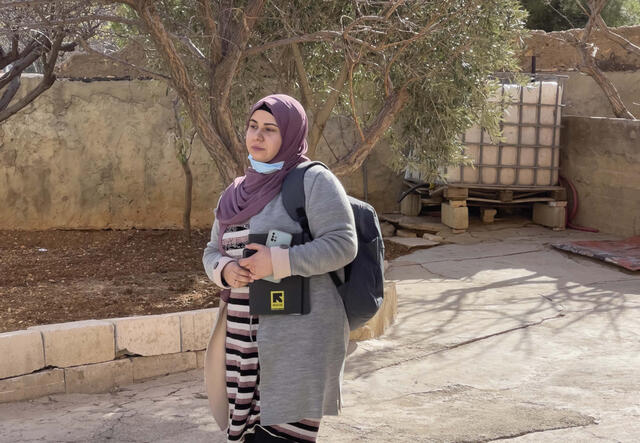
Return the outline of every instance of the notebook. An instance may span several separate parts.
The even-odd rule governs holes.
[[[250,314],[255,315],[300,315],[310,313],[309,284],[309,279],[299,276],[291,276],[283,279],[278,283],[274,283],[264,280],[258,280],[249,284],[249,298]],[[267,233],[263,234],[249,234],[249,243],[254,243],[265,244],[267,239]],[[303,244],[303,233],[292,234],[292,245]]]

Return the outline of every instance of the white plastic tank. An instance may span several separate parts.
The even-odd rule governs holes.
[[[456,166],[445,168],[442,174],[447,183],[509,187],[555,186],[558,182],[561,111],[563,104],[564,77],[547,75],[535,77],[533,81],[524,87],[516,84],[502,83],[491,100],[504,102],[502,129],[502,139],[494,139],[477,125],[469,129],[460,137],[465,149],[465,153],[473,162],[473,166]],[[408,170],[404,177],[410,180],[420,181],[420,177],[415,173]]]
[[[477,126],[468,129],[462,138],[466,153],[473,161],[473,166],[449,167],[445,173],[447,183],[458,183],[509,186],[552,186],[558,184],[560,130],[563,86],[559,81],[534,81],[524,87],[512,84],[503,84],[496,93],[496,100],[504,96],[505,104],[502,126],[502,140],[491,138],[488,133]]]

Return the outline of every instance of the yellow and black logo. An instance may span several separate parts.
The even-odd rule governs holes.
[[[272,291],[270,292],[271,298],[271,310],[284,310],[284,291]]]

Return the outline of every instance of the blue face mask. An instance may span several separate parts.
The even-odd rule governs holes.
[[[260,173],[266,174],[270,174],[279,170],[284,166],[284,161],[279,162],[275,163],[266,163],[257,161],[253,159],[251,155],[249,155],[248,158],[250,162],[253,169]]]

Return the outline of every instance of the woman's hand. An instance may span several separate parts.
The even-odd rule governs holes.
[[[246,248],[258,251],[250,257],[241,259],[239,260],[238,264],[250,272],[250,276],[252,280],[258,280],[273,274],[273,268],[271,258],[270,248],[263,245],[253,243],[246,245]]]
[[[238,288],[246,286],[248,284],[253,282],[249,271],[239,265],[237,261],[232,261],[227,264],[223,269],[222,274],[224,280],[227,284],[233,288]]]

